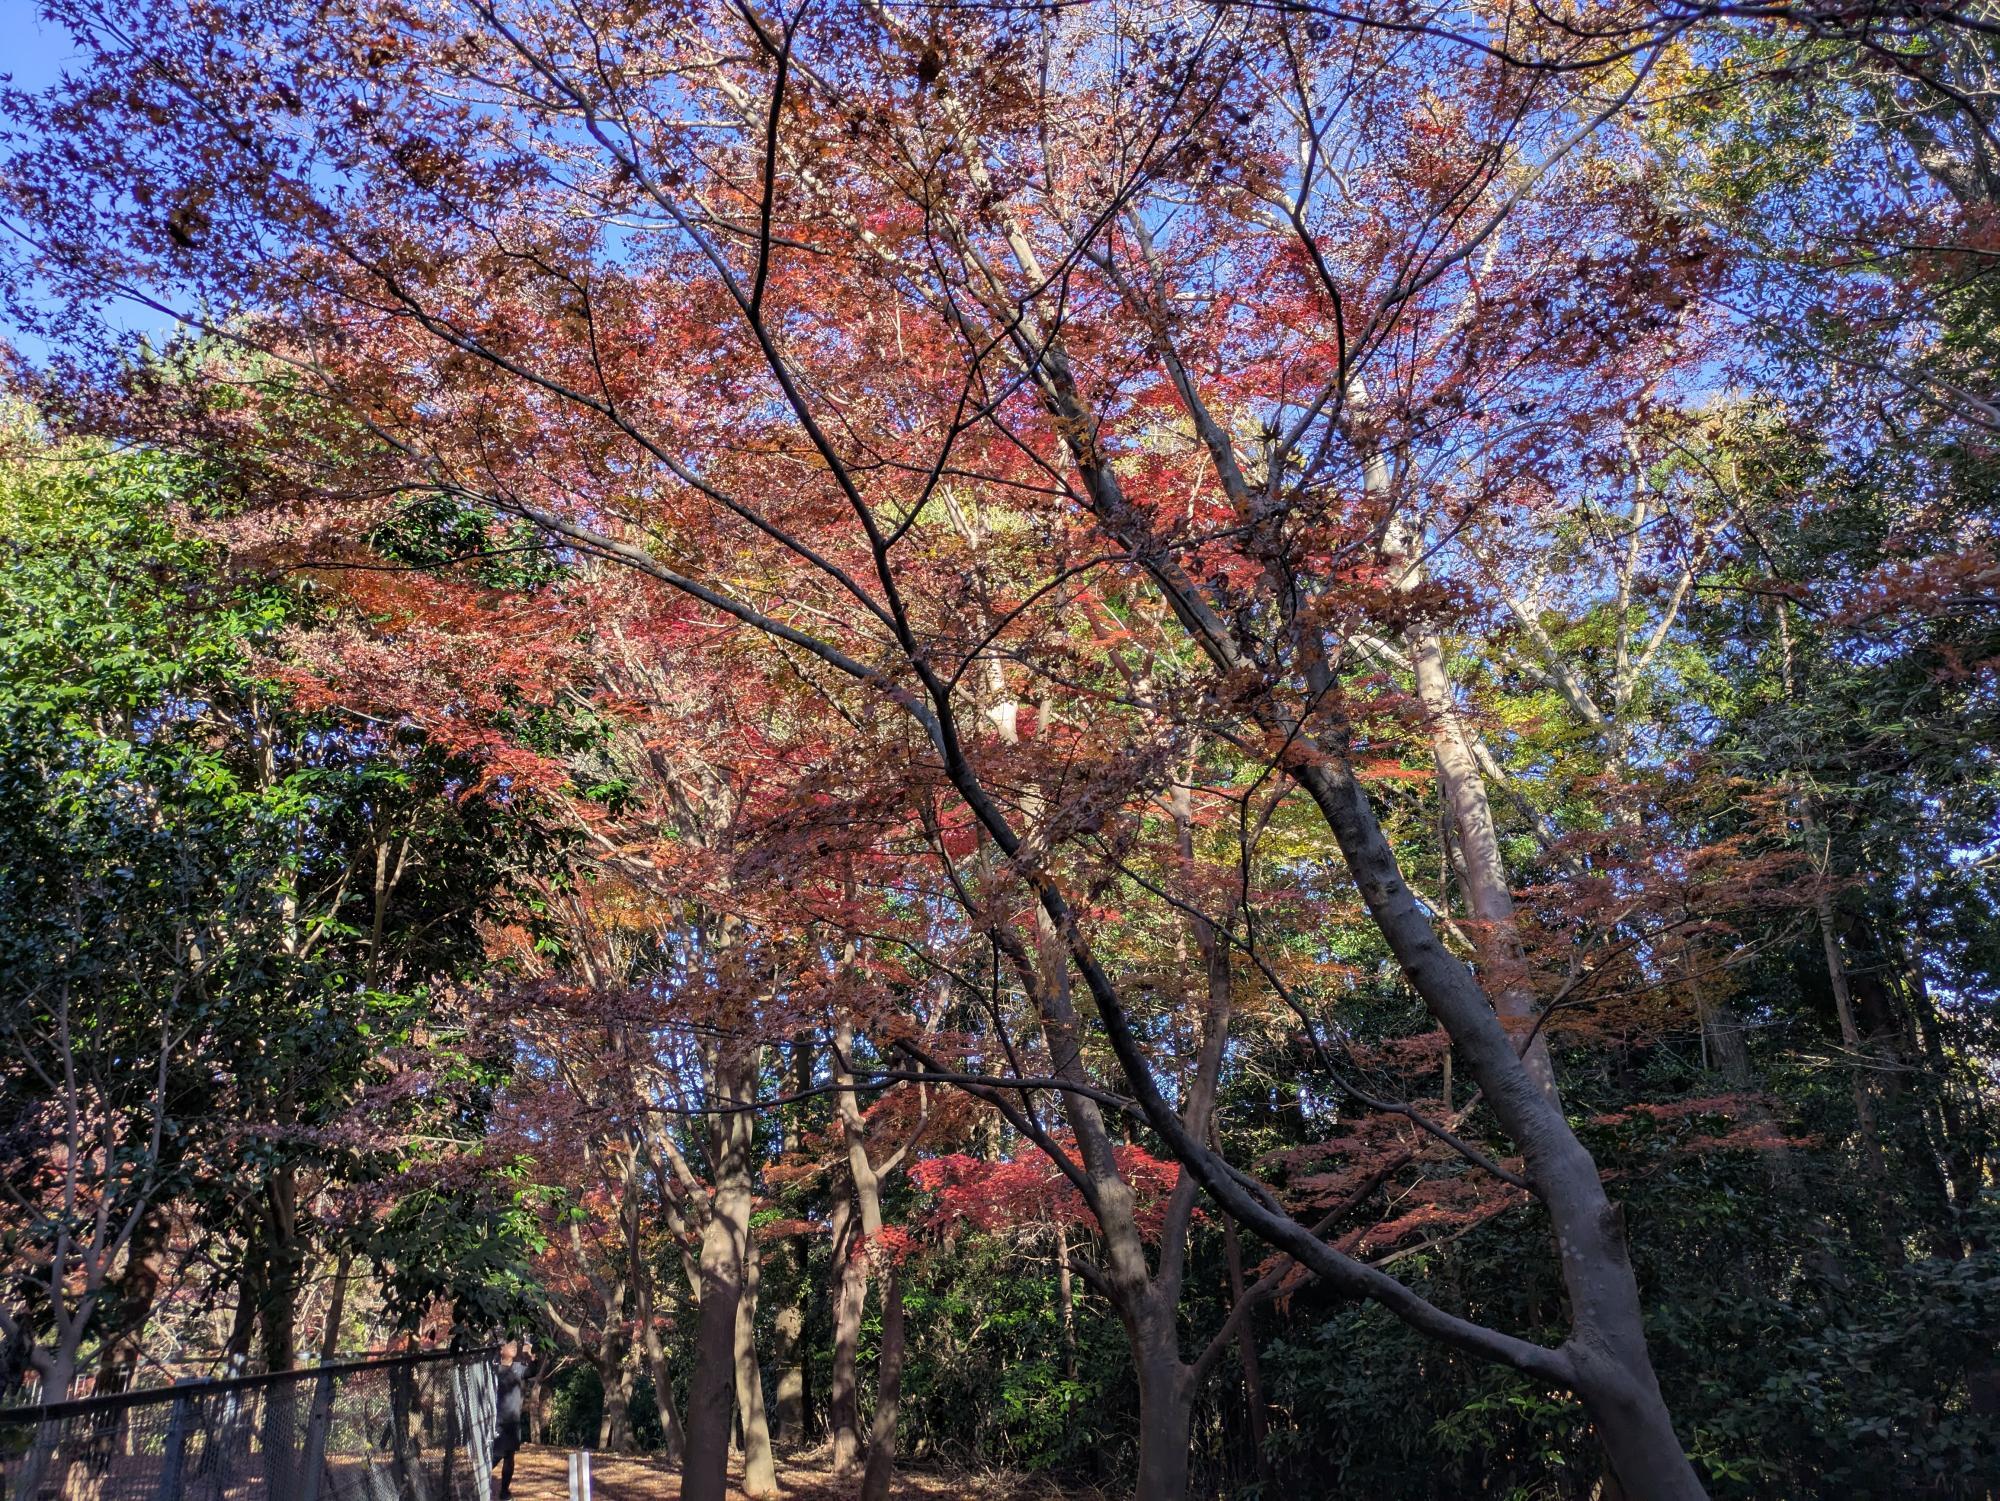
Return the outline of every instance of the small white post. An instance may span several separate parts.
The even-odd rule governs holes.
[[[568,1489],[569,1501],[582,1501],[580,1485],[580,1454],[573,1451],[568,1456]]]
[[[583,1450],[581,1456],[581,1470],[582,1492],[580,1501],[592,1501],[591,1464],[591,1451]]]

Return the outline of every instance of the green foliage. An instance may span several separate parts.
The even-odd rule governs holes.
[[[0,607],[0,975],[5,1120],[22,1186],[67,1161],[65,1116],[116,1145],[91,1160],[84,1200],[27,1191],[31,1214],[9,1217],[9,1265],[23,1268],[107,1203],[113,1225],[151,1199],[181,1199],[217,1228],[249,1222],[242,1271],[291,1299],[307,1242],[346,1230],[261,1222],[266,1186],[304,1170],[360,1190],[399,1179],[448,1139],[474,1140],[505,1061],[488,1057],[447,1003],[447,981],[484,964],[480,922],[548,845],[520,810],[457,796],[468,774],[406,732],[296,711],[276,666],[288,638],[315,628],[319,607],[309,595],[233,570],[227,554],[187,529],[188,512],[204,507],[213,477],[195,460],[41,441],[23,419],[10,434],[15,460],[0,473],[0,528],[8,555]],[[524,1299],[513,1221],[483,1211],[453,1220],[464,1196],[447,1191],[408,1198],[363,1244],[397,1267],[391,1301],[413,1319],[418,1296],[454,1295],[477,1322],[501,1319]],[[418,1070],[426,1089],[397,1089]]]

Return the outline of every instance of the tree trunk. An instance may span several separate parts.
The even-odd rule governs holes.
[[[1070,1251],[1065,1230],[1058,1226],[1056,1246],[1056,1276],[1061,1334],[1064,1356],[1063,1370],[1066,1378],[1075,1381],[1078,1372],[1076,1319],[1073,1274],[1069,1259]]]
[[[261,1348],[267,1372],[287,1372],[295,1367],[297,1352],[297,1305],[304,1260],[303,1247],[297,1229],[297,1170],[286,1164],[265,1183],[265,1280],[260,1318]],[[262,1449],[267,1488],[272,1495],[291,1495],[297,1486],[296,1464],[302,1431],[296,1386],[281,1382],[266,1390],[262,1407]]]
[[[338,1351],[353,1263],[353,1249],[345,1246],[339,1254],[334,1281],[322,1330],[319,1361],[322,1365],[332,1363]]]
[[[762,1375],[756,1347],[755,1320],[760,1272],[757,1247],[749,1236],[747,1222],[743,1238],[742,1291],[737,1305],[734,1344],[736,1405],[741,1424],[745,1460],[743,1490],[751,1498],[777,1495],[777,1482],[763,1391]]]
[[[604,1355],[597,1364],[603,1393],[603,1403],[596,1443],[597,1450],[613,1453],[630,1453],[634,1444],[631,1416],[633,1370],[623,1340],[607,1340]]]
[[[789,1451],[805,1447],[808,1421],[807,1369],[804,1354],[804,1334],[811,1288],[808,1279],[808,1251],[804,1239],[794,1236],[783,1242],[783,1256],[795,1289],[792,1301],[778,1311],[774,1319],[775,1359],[778,1371],[775,1394],[776,1422],[775,1440],[779,1448]],[[792,1048],[793,1090],[802,1095],[812,1088],[814,1079],[812,1034],[804,1033],[794,1040]],[[797,1107],[785,1117],[790,1134],[786,1150],[801,1150],[806,1136],[803,1111]]]
[[[229,1334],[224,1346],[224,1375],[232,1378],[244,1374],[262,1300],[261,1237],[253,1230],[237,1279],[237,1298]]]
[[[1144,1348],[1135,1345],[1139,1395],[1138,1471],[1133,1501],[1183,1501],[1188,1479],[1193,1388],[1189,1370],[1171,1344],[1173,1332],[1169,1326],[1166,1340],[1147,1339]]]
[[[1479,766],[1450,680],[1441,639],[1433,632],[1416,627],[1405,632],[1405,644],[1418,700],[1424,711],[1442,796],[1463,862],[1458,874],[1472,921],[1468,925],[1479,957],[1482,985],[1519,1049],[1535,1024],[1540,1009],[1527,975],[1512,893],[1483,772]],[[1403,517],[1394,517],[1385,532],[1382,549],[1385,561],[1399,570],[1398,587],[1407,591],[1424,583],[1421,534]],[[1522,1058],[1533,1080],[1553,1101],[1558,1096],[1545,1034],[1536,1031]],[[1365,458],[1364,486],[1371,497],[1386,505],[1393,503],[1387,459],[1372,451]]]
[[[1607,1344],[1591,1350],[1573,1342],[1566,1347],[1577,1370],[1574,1385],[1597,1430],[1613,1476],[1631,1501],[1707,1501],[1707,1493],[1688,1460],[1667,1411],[1642,1344],[1636,1352]]]
[[[895,1470],[900,1383],[905,1351],[905,1333],[901,1272],[891,1267],[883,1273],[882,1333],[878,1367],[878,1387],[869,1448],[860,1493],[861,1501],[886,1501]]]
[[[1873,1056],[1857,1025],[1846,964],[1840,949],[1831,897],[1823,890],[1816,899],[1815,914],[1827,973],[1843,1044],[1851,1056],[1847,1066],[1861,1149],[1863,1173],[1877,1207],[1879,1244],[1884,1258],[1892,1266],[1901,1266],[1904,1260],[1874,1108],[1866,1061]]]
[[[264,1284],[260,1311],[261,1349],[267,1372],[291,1371],[297,1364],[296,1318],[299,1287],[304,1265],[304,1248],[298,1232],[296,1169],[286,1164],[264,1183]]]
[[[806,1426],[805,1375],[803,1356],[805,1309],[794,1302],[780,1309],[774,1317],[774,1358],[779,1372],[775,1393],[775,1445],[786,1451],[804,1447]],[[801,1294],[805,1285],[801,1280]]]
[[[854,1243],[858,1232],[850,1199],[843,1195],[833,1208],[833,1360],[828,1406],[832,1466],[837,1475],[852,1475],[859,1458],[857,1367],[859,1338],[866,1293],[865,1271]]]
[[[642,1344],[654,1393],[655,1410],[663,1433],[663,1455],[669,1462],[679,1462],[686,1453],[686,1438],[674,1400],[669,1366],[664,1345],[651,1317],[651,1299],[649,1293],[645,1298],[645,1316],[642,1321]],[[650,1283],[649,1271],[645,1279]]]
[[[131,1385],[142,1351],[146,1324],[163,1282],[168,1253],[171,1223],[166,1207],[156,1202],[145,1211],[128,1241],[125,1264],[116,1284],[109,1311],[110,1336],[105,1340],[94,1388],[94,1396],[125,1392]]]
[[[1255,1471],[1260,1481],[1269,1480],[1268,1443],[1268,1413],[1252,1320],[1245,1316],[1236,1338],[1243,1375]],[[1224,1218],[1223,1226],[1232,1310],[1243,1302],[1246,1290],[1239,1232],[1233,1220]]]
[[[695,1364],[690,1383],[686,1431],[688,1453],[683,1472],[683,1501],[726,1501],[728,1460],[735,1393],[737,1309],[740,1300],[751,1204],[750,1161],[754,1117],[746,1110],[737,1109],[716,1118],[711,1132],[716,1191],[697,1260],[701,1286],[695,1344]],[[712,1071],[712,1097],[719,1106],[734,1107],[751,1104],[756,1075],[754,1050],[725,1039],[717,1045]]]
[[[546,1365],[545,1357],[536,1362],[531,1377],[531,1393],[526,1404],[531,1440],[544,1444],[550,1443],[550,1421],[549,1417],[552,1395],[552,1384],[547,1378],[552,1374],[552,1369]]]

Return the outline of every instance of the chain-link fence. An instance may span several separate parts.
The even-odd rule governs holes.
[[[495,1377],[491,1352],[433,1354],[325,1365],[314,1369],[229,1380],[189,1382],[165,1389],[0,1411],[0,1496],[7,1501],[490,1501],[490,1470],[495,1428]]]

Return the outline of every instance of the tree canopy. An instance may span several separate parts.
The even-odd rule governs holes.
[[[538,1332],[546,1435],[663,1452],[691,1501],[721,1501],[733,1444],[748,1494],[777,1494],[779,1458],[812,1446],[869,1501],[890,1495],[898,1460],[1022,1469],[1138,1495],[1985,1496],[2000,1460],[2000,1267],[1995,1246],[1996,773],[1996,36],[1990,6],[1062,3],[42,0],[77,55],[56,83],[7,91],[1,284],[19,338],[0,498],[11,565],[0,603],[7,1381],[49,1396],[200,1361],[281,1369],[357,1341]]]

